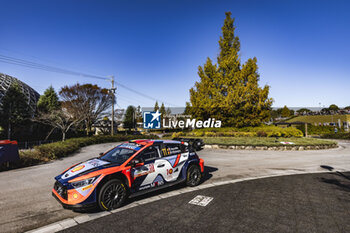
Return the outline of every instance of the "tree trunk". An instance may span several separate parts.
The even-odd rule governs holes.
[[[66,133],[67,132],[62,131],[62,141],[65,141]]]
[[[9,119],[8,126],[8,138],[7,136],[8,140],[11,140],[11,123]]]
[[[11,124],[12,110],[12,104],[10,104],[9,111],[8,126],[8,140],[11,140]]]
[[[47,141],[49,137],[55,129],[56,128],[52,128],[51,130],[44,140]]]
[[[86,121],[86,125],[85,123],[86,129],[86,135],[89,136],[89,123],[87,119]]]

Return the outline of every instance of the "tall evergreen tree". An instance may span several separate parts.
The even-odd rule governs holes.
[[[3,104],[0,110],[0,124],[3,129],[7,132],[7,138],[10,139],[15,128],[25,123],[32,115],[28,102],[27,98],[22,91],[18,83],[14,83],[14,84],[10,86],[3,98],[2,101]]]
[[[269,86],[266,85],[262,88],[258,86],[259,78],[257,62],[256,58],[249,59],[245,64],[241,65],[239,54],[240,48],[240,43],[239,39],[235,34],[234,20],[231,16],[231,12],[227,12],[219,42],[220,52],[217,58],[217,64],[213,64],[212,60],[209,57],[203,67],[199,65],[198,74],[201,80],[195,83],[195,87],[190,89],[191,113],[195,118],[206,119],[210,117],[218,120],[222,120],[223,126],[232,126],[236,127],[251,126],[256,126],[269,119],[270,111],[273,99],[268,98],[269,90]]]
[[[286,105],[282,108],[281,112],[281,116],[284,117],[289,117],[291,115],[291,111]]]
[[[154,111],[160,110],[159,109],[159,105],[157,101],[156,102],[154,107]]]
[[[191,104],[188,102],[186,102],[186,106],[184,111],[183,114],[186,115],[191,115],[193,111],[192,110]]]
[[[159,110],[159,112],[162,114],[163,118],[166,114],[166,110],[163,102]]]
[[[129,130],[136,127],[135,111],[135,107],[130,105],[130,106],[127,107],[124,118],[123,124],[125,129],[129,129]]]
[[[58,113],[61,108],[61,104],[59,100],[59,98],[57,94],[52,86],[49,86],[45,91],[43,95],[41,95],[37,104],[37,111],[38,109],[37,116],[33,120],[41,123],[47,126],[40,126],[43,131],[47,131],[47,134],[44,140],[47,140],[57,127],[57,124],[52,125],[54,124],[51,123],[56,122],[57,118],[55,115]],[[51,129],[47,128],[50,127]],[[55,114],[50,114],[53,113]]]
[[[136,122],[142,122],[142,111],[140,105],[136,108],[136,114],[135,112],[136,118]]]
[[[59,99],[57,94],[52,86],[50,86],[50,87],[46,89],[43,95],[41,95],[37,104],[38,108],[38,110],[45,113],[55,111],[53,110],[57,110],[60,108],[60,104]]]

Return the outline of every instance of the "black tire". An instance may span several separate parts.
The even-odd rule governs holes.
[[[202,178],[202,174],[198,165],[190,165],[190,166],[187,171],[187,175],[186,184],[191,187],[196,186],[200,184]]]
[[[124,184],[120,180],[116,179],[113,179],[107,182],[102,186],[98,195],[98,204],[101,210],[112,210],[117,208],[121,206],[124,202],[127,196],[127,191]]]

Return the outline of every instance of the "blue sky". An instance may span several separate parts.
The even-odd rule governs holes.
[[[185,1],[151,1],[60,0],[40,1],[0,0],[2,10],[0,24],[1,31],[0,42],[0,54],[97,75],[115,75],[117,81],[141,92],[177,106],[184,106],[189,99],[189,90],[199,78],[197,74],[198,66],[203,64],[208,56],[215,60],[218,53],[218,41],[226,11],[230,11],[235,18],[236,32],[241,41],[241,58],[243,62],[252,57],[257,56],[261,78],[260,85],[271,85],[270,96],[275,99],[274,106],[327,106],[334,103],[340,106],[350,106],[350,45],[350,4],[346,1],[222,1],[189,0]],[[41,93],[51,84],[57,91],[63,86],[78,83],[94,83],[107,88],[111,85],[106,81],[54,73],[7,64],[0,62],[0,72],[15,76]],[[129,105],[153,106],[155,102],[121,88],[117,89],[118,105],[122,107]]]

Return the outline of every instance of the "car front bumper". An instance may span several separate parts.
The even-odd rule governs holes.
[[[97,207],[96,203],[82,204],[73,204],[75,205],[65,203],[60,200],[60,199],[55,192],[52,192],[52,196],[61,204],[64,209],[77,210],[79,210],[92,209]]]

